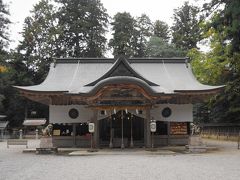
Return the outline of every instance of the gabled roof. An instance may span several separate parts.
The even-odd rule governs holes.
[[[20,87],[22,86],[14,86],[22,91],[27,91],[33,93],[54,93],[59,92],[64,93],[84,95],[91,95],[104,85],[108,84],[129,83],[134,83],[154,94],[172,94],[189,92],[193,94],[197,92],[206,93],[214,93],[224,86],[210,86],[199,83],[194,76],[187,58],[137,58],[125,59],[123,56],[117,59],[95,58],[65,58],[57,59],[53,64],[52,62],[47,78],[40,85]]]
[[[117,58],[116,62],[113,65],[110,70],[109,70],[102,76],[96,80],[86,85],[87,86],[93,86],[95,85],[102,80],[106,79],[110,77],[122,76],[133,77],[140,79],[144,81],[150,86],[160,86],[148,80],[135,71],[130,65],[127,61],[125,57],[121,56],[122,57]]]

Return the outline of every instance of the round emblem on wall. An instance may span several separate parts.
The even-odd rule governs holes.
[[[163,109],[162,112],[162,116],[166,118],[170,116],[171,116],[172,112],[172,110],[168,107],[167,107]]]
[[[75,119],[79,116],[79,113],[77,109],[73,108],[69,110],[69,114],[68,112],[70,118]]]

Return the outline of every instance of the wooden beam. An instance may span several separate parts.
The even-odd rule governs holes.
[[[119,106],[115,105],[117,106],[111,105],[103,105],[89,106],[87,107],[99,110],[115,110],[113,109],[120,110],[124,110],[126,109],[131,110],[142,109],[146,109],[151,107],[153,106],[149,104],[147,105],[135,105],[131,106],[127,105],[117,105]]]
[[[142,88],[138,86],[130,84],[120,84],[116,85],[109,85],[104,87],[100,90],[94,95],[90,97],[87,98],[89,99],[87,100],[92,101],[96,99],[101,99],[104,94],[108,94],[107,93],[117,89],[119,90],[120,89],[124,89],[129,90],[136,91],[141,94],[147,99],[152,100],[157,98],[155,97],[150,95]]]

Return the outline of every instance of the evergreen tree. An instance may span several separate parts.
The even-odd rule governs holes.
[[[153,57],[183,57],[185,54],[185,52],[180,49],[177,49],[173,44],[169,44],[166,40],[159,37],[153,36],[152,36],[148,42],[147,44],[146,51],[146,56]]]
[[[169,34],[169,30],[170,32],[168,24],[162,21],[158,20],[156,20],[153,27],[154,35],[155,36],[160,38],[167,42],[168,42],[170,37]]]
[[[56,12],[54,7],[49,0],[42,0],[37,4],[36,4],[31,12],[31,16],[25,18],[24,26],[22,34],[23,36],[23,40],[20,44],[18,48],[18,52],[22,54],[23,59],[22,61],[26,64],[28,68],[33,70],[33,71],[37,72],[35,80],[36,83],[39,83],[44,80],[45,76],[48,72],[49,66],[52,61],[52,57],[61,56],[61,46],[58,39],[60,33],[62,33],[60,29],[57,25]]]
[[[150,18],[145,14],[143,14],[139,17],[135,18],[130,15],[130,13],[125,12],[123,13],[118,13],[114,16],[113,21],[111,24],[112,25],[113,35],[112,33],[113,37],[110,41],[109,43],[109,47],[113,48],[113,55],[115,56],[120,55],[124,55],[128,57],[142,57],[146,56],[146,48],[147,42],[151,36],[152,34],[152,24]]]
[[[0,92],[3,96],[1,104],[2,104],[2,108],[1,112],[7,115],[7,119],[10,123],[11,126],[19,126],[21,125],[23,120],[24,120],[24,115],[26,100],[22,97],[20,97],[18,91],[11,86],[16,85],[25,86],[34,84],[33,83],[32,78],[34,75],[34,73],[30,71],[27,67],[25,63],[22,62],[22,58],[19,53],[13,53],[9,55],[9,56],[5,71],[0,73]]]
[[[135,27],[135,20],[130,14],[130,13],[125,12],[123,13],[118,13],[114,16],[113,21],[111,24],[113,33],[112,32],[113,37],[109,42],[109,47],[113,49],[113,55],[116,56],[120,55],[124,55],[128,57],[132,57],[134,54],[133,46],[134,38],[135,32],[136,34]]]
[[[183,6],[179,8],[174,10],[173,20],[174,20],[173,26],[171,27],[172,33],[172,43],[174,43],[178,49],[179,48],[180,48],[187,51],[193,48],[197,48],[197,44],[201,39],[201,30],[199,26],[202,17],[199,16],[199,11],[200,11],[198,7],[191,5],[190,6],[188,2],[185,2]]]
[[[79,57],[102,57],[106,49],[106,44],[107,40],[105,36],[107,29],[108,19],[108,15],[105,9],[102,4],[99,0],[55,0],[59,5],[60,7],[57,14],[59,22],[59,26],[63,32],[59,35],[59,39],[61,46],[62,50],[64,56]]]
[[[240,0],[221,0],[223,1],[216,0],[212,0],[210,3],[204,4],[204,9],[208,18],[211,16],[210,21],[206,24],[207,30],[206,32],[209,33],[209,38],[213,39],[217,36],[219,37],[217,42],[215,46],[212,47],[215,49],[221,49],[221,58],[224,58],[220,61],[225,61],[227,64],[227,74],[223,77],[228,80],[227,85],[224,91],[219,95],[212,99],[210,104],[212,109],[211,115],[216,121],[227,122],[231,122],[240,123],[240,90],[240,60],[239,62],[240,54],[240,20],[239,22],[240,14]]]
[[[6,4],[4,4],[2,0],[0,0],[0,50],[2,51],[4,47],[6,47],[8,44],[9,39],[8,30],[9,27],[8,27],[10,23],[9,16],[10,15],[8,10]]]
[[[9,23],[10,25],[9,15],[10,15],[8,10],[6,4],[4,4],[2,0],[0,0],[0,113],[5,113],[6,108],[5,107],[3,103],[4,101],[7,97],[4,92],[5,88],[5,83],[6,85],[9,81],[8,72],[9,69],[8,69],[6,60],[8,59],[8,53],[5,49],[8,45],[9,40],[8,33]]]
[[[139,18],[138,16],[135,22],[133,38],[134,39],[133,43],[132,47],[133,45],[134,56],[137,57],[142,57],[146,56],[146,47],[148,39],[151,37],[152,33],[152,24],[150,19],[146,14],[142,14]]]
[[[224,44],[222,45],[227,46],[228,50],[228,55],[231,59],[230,60],[231,65],[235,72],[240,70],[239,56],[240,58],[239,52],[240,54],[240,20],[239,22],[240,14],[240,1],[236,0],[228,1],[230,0],[221,0],[223,1],[216,0],[212,0],[210,3],[204,4],[204,9],[207,13],[209,16],[209,12],[214,14],[213,15],[210,22],[208,22],[207,27],[208,25],[208,30],[213,30],[220,35]],[[216,8],[220,6],[224,7],[223,8],[223,9]]]

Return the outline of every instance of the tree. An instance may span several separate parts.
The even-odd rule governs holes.
[[[183,6],[179,8],[174,10],[173,20],[174,20],[173,26],[171,27],[172,33],[172,43],[174,43],[178,49],[179,48],[180,48],[187,51],[193,48],[197,48],[197,44],[201,39],[201,30],[199,26],[200,23],[202,18],[203,17],[199,16],[199,11],[200,11],[198,7],[191,5],[190,6],[188,2],[185,2]]]
[[[32,79],[32,72],[28,70],[27,66],[22,61],[22,57],[19,56],[19,53],[11,53],[6,66],[6,71],[0,73],[0,94],[2,94],[2,108],[1,112],[7,115],[7,120],[9,120],[11,126],[17,126],[21,125],[21,124],[24,119],[25,102],[24,98],[19,96],[18,91],[11,86],[16,85],[24,86],[33,84]]]
[[[2,70],[6,69],[6,60],[8,57],[8,53],[5,49],[8,45],[9,39],[8,30],[10,23],[11,23],[9,19],[9,15],[10,15],[6,4],[4,4],[2,0],[0,0],[0,73],[4,72]]]
[[[107,40],[105,36],[107,29],[108,19],[108,15],[105,9],[102,4],[99,0],[55,0],[59,5],[60,7],[57,13],[59,24],[58,24],[62,31],[62,32],[59,36],[60,43],[62,48],[62,52],[64,52],[63,56],[80,57],[102,57],[106,49],[106,44]]]
[[[8,82],[8,78],[7,74],[8,70],[7,63],[6,61],[8,57],[8,53],[5,49],[8,45],[9,40],[8,33],[8,27],[10,23],[10,21],[8,17],[9,16],[9,12],[6,6],[6,4],[4,4],[2,0],[0,0],[0,113],[4,113],[5,109],[3,102],[6,98],[4,91],[5,83]]]
[[[225,83],[226,81],[226,77],[225,77],[228,72],[226,68],[227,64],[226,60],[221,62],[220,59],[221,57],[216,55],[217,52],[215,51],[214,50],[206,53],[200,51],[196,49],[192,49],[188,52],[187,56],[190,57],[191,61],[192,68],[195,76],[200,82],[204,84],[215,85],[220,85]]]
[[[8,61],[9,71],[4,74],[4,79],[0,79],[0,83],[3,82],[4,86],[0,88],[0,92],[3,92],[5,98],[0,97],[2,100],[2,106],[3,106],[12,126],[16,126],[20,125],[24,118],[24,114],[26,103],[29,109],[37,110],[37,117],[48,117],[48,110],[47,106],[38,104],[20,97],[17,91],[11,86],[13,85],[26,86],[39,83],[44,80],[53,57],[66,56],[102,56],[103,52],[104,52],[106,39],[104,36],[107,18],[104,9],[99,1],[92,0],[70,1],[62,1],[57,5],[50,0],[42,0],[34,6],[30,16],[25,19],[23,32],[22,33],[24,39],[19,45],[16,52],[12,53],[12,54]],[[75,39],[74,34],[83,34],[81,43],[79,39]],[[83,47],[82,51],[77,51],[79,47]],[[70,41],[74,43],[68,46]],[[78,42],[72,40],[78,40]]]
[[[56,43],[57,35],[55,26],[56,24],[53,17],[54,10],[52,5],[50,5],[48,0],[41,0],[38,4],[34,6],[31,16],[27,17],[25,21],[23,32],[22,32],[24,39],[18,47],[16,52],[11,52],[8,57],[8,60],[6,64],[7,70],[6,72],[1,74],[0,81],[2,85],[0,89],[4,96],[5,97],[2,102],[3,107],[11,126],[20,126],[25,117],[25,111],[26,101],[29,105],[37,107],[38,112],[43,112],[38,117],[48,117],[41,115],[48,111],[46,106],[37,105],[34,103],[22,97],[20,97],[18,91],[11,86],[15,85],[24,86],[32,85],[38,83],[43,80],[48,70],[50,61],[51,61],[50,57],[55,55],[56,51]]]
[[[159,37],[153,36],[152,36],[147,44],[146,51],[146,55],[150,57],[181,57],[185,55],[185,51],[184,53],[181,49],[177,49],[174,45],[170,44],[163,39]]]
[[[10,21],[8,17],[9,16],[9,12],[6,6],[6,4],[4,4],[2,0],[0,0],[0,50],[2,51],[3,48],[7,46],[9,40],[8,33],[8,27],[10,23]]]
[[[6,66],[0,65],[0,114],[4,114],[6,109],[5,108],[4,104],[3,103],[6,98],[4,92],[4,91],[6,84],[10,83],[9,82],[8,69]]]
[[[162,39],[167,42],[168,42],[170,37],[169,34],[169,28],[168,24],[162,21],[158,20],[156,20],[153,27],[153,32],[154,36],[158,37]]]
[[[124,55],[128,57],[134,56],[132,55],[134,54],[133,47],[132,49],[134,39],[133,39],[135,32],[136,34],[134,26],[135,24],[135,20],[130,14],[130,13],[125,12],[123,13],[118,13],[114,16],[113,21],[111,24],[113,33],[112,32],[113,37],[109,42],[109,47],[112,48],[113,48],[113,56]]]
[[[132,56],[138,57],[142,57],[146,56],[146,48],[147,40],[151,37],[152,33],[152,23],[150,19],[146,14],[143,14],[139,17],[137,17],[136,22],[135,20],[133,39],[133,47],[134,55]]]
[[[206,18],[210,19],[206,24],[205,28],[207,33],[209,33],[207,37],[214,41],[218,36],[216,43],[213,47],[216,50],[221,50],[221,61],[227,62],[227,69],[228,73],[224,77],[227,81],[225,90],[219,95],[214,98],[210,100],[210,106],[212,109],[212,116],[219,122],[231,122],[240,123],[240,91],[239,93],[240,85],[240,60],[239,62],[240,54],[240,24],[239,20],[240,16],[240,2],[237,0],[227,1],[229,0],[213,0],[209,3],[205,3],[203,7],[206,13]]]
[[[105,10],[100,2],[96,0],[83,0],[79,1],[75,0],[68,1],[62,0],[57,1],[58,3],[58,9],[51,0],[42,0],[34,6],[30,16],[25,19],[24,28],[22,33],[24,38],[17,50],[23,55],[23,61],[27,64],[28,68],[32,69],[36,72],[34,82],[39,83],[44,80],[49,68],[49,66],[52,61],[53,57],[69,56],[74,57],[98,57],[102,56],[106,48],[105,46],[106,40],[104,34],[106,31],[106,24],[108,21],[108,16],[105,12]]]
[[[208,22],[207,27],[208,30],[213,30],[221,36],[225,46],[227,46],[228,50],[228,54],[231,65],[232,70],[236,71],[240,70],[239,56],[240,50],[240,20],[239,22],[240,14],[240,1],[236,0],[229,1],[227,0],[213,0],[209,3],[205,3],[203,7],[206,13],[206,16],[211,16],[209,15],[213,13],[213,15],[210,22]],[[221,6],[223,7],[221,8],[217,8]]]
[[[146,45],[149,38],[151,37],[152,33],[152,23],[149,17],[145,14],[143,14],[139,17],[135,18],[130,15],[130,13],[125,12],[123,13],[118,13],[114,16],[113,21],[111,24],[112,25],[113,35],[112,33],[113,37],[110,41],[109,43],[109,47],[113,48],[113,55],[115,56],[120,55],[124,55],[128,57],[144,57],[146,54]]]
[[[36,4],[31,12],[31,16],[25,18],[24,26],[22,34],[23,36],[23,40],[18,47],[18,52],[22,55],[23,61],[27,66],[28,68],[33,70],[33,71],[37,72],[35,80],[36,83],[40,83],[44,78],[48,71],[50,63],[52,62],[52,57],[57,57],[61,55],[61,45],[59,42],[59,34],[62,34],[61,29],[57,25],[57,20],[56,11],[54,7],[49,0],[42,0],[37,4]]]

